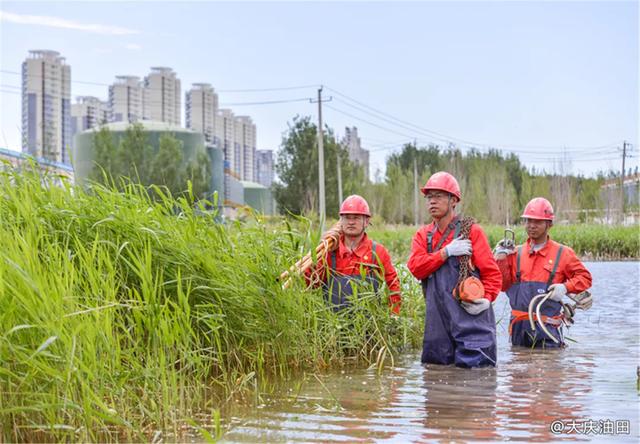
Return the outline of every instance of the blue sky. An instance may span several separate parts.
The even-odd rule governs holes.
[[[72,95],[94,95],[107,99],[107,86],[82,83],[110,84],[116,75],[147,75],[151,66],[171,66],[177,73],[185,90],[194,82],[210,82],[218,91],[222,105],[315,97],[317,87],[275,91],[231,92],[225,90],[325,85],[325,95],[334,97],[324,110],[325,122],[342,135],[346,126],[357,125],[365,148],[371,149],[372,170],[384,167],[385,158],[403,143],[416,138],[422,143],[452,141],[465,150],[472,145],[516,152],[527,165],[552,171],[564,160],[563,169],[585,174],[620,166],[622,140],[632,143],[635,157],[627,159],[627,165],[638,166],[638,73],[638,2],[372,2],[284,3],[154,2],[5,2],[1,3],[0,32],[0,145],[20,149],[20,76],[15,74],[30,49],[52,49],[60,52],[72,67]],[[259,149],[277,149],[288,123],[296,114],[316,116],[316,105],[301,101],[267,105],[229,105],[238,114],[250,115],[257,124]]]

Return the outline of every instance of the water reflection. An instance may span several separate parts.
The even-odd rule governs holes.
[[[496,394],[497,382],[497,373],[495,368],[487,368],[468,370],[450,366],[440,366],[426,365],[423,374],[423,381],[425,390],[424,431],[420,437],[426,440],[435,440],[452,441],[484,440],[493,441],[499,438],[497,431],[498,419],[496,412],[497,398]]]
[[[310,441],[333,442],[419,442],[514,441],[518,442],[595,441],[638,442],[639,402],[636,380],[636,368],[639,363],[638,340],[639,325],[637,289],[638,271],[638,263],[590,263],[586,265],[594,276],[594,306],[590,312],[576,314],[577,324],[568,331],[569,347],[561,350],[533,350],[509,345],[506,320],[498,325],[498,364],[497,368],[468,370],[449,366],[421,366],[419,354],[409,354],[397,360],[397,367],[378,375],[375,370],[351,369],[291,382],[270,394],[263,394],[264,408],[235,406],[224,413],[223,421],[230,429],[223,439],[234,442],[268,441],[273,442]],[[551,423],[560,420],[565,424],[593,420],[630,421],[629,434],[565,433],[556,435],[551,432]],[[502,294],[495,308],[497,319],[508,318],[507,300]]]
[[[517,434],[531,441],[551,441],[558,438],[551,431],[551,425],[554,421],[585,420],[586,413],[583,408],[587,396],[591,391],[591,381],[593,362],[582,358],[579,363],[573,362],[566,350],[531,350],[520,348],[513,351],[510,356],[511,360],[500,374],[500,393],[498,410],[502,432],[508,434]],[[566,435],[563,439],[580,439],[579,435]]]

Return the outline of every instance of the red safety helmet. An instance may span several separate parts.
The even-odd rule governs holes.
[[[453,195],[459,200],[461,200],[461,194],[459,185],[455,177],[448,173],[443,171],[439,171],[432,175],[427,181],[424,187],[421,188],[421,192],[426,196],[429,190],[437,190],[444,191]]]
[[[546,220],[553,222],[554,218],[554,212],[553,208],[551,204],[547,199],[540,197],[536,197],[531,200],[526,206],[521,217],[529,219]]]
[[[350,195],[342,202],[339,213],[340,216],[348,214],[365,215],[363,216],[371,217],[369,206],[366,200],[362,197],[358,195]]]

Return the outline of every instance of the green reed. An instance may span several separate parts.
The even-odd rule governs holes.
[[[131,183],[120,183],[118,188],[95,186],[87,191],[67,184],[51,185],[54,178],[28,172],[0,171],[0,409],[0,441],[149,441],[166,435],[180,439],[185,424],[199,429],[198,412],[214,412],[236,393],[256,389],[256,380],[286,375],[297,369],[316,371],[332,366],[389,364],[401,348],[419,345],[424,307],[418,288],[402,268],[406,292],[401,320],[391,318],[386,301],[372,295],[359,298],[351,309],[336,314],[326,305],[320,289],[306,290],[304,279],[296,279],[291,289],[283,290],[276,277],[318,242],[319,232],[302,219],[297,230],[284,222],[266,224],[257,216],[242,222],[218,223],[220,217],[203,202],[195,203],[188,196],[175,199],[157,187],[151,191]],[[207,431],[202,427],[202,439],[219,432],[219,425]]]

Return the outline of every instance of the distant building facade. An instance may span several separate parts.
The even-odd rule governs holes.
[[[207,83],[195,83],[185,96],[185,107],[186,127],[203,133],[206,143],[219,146],[219,140],[215,140],[216,129],[215,124],[216,116],[218,112],[218,96],[211,85]]]
[[[108,123],[110,120],[110,116],[108,104],[93,96],[80,96],[76,98],[77,102],[71,105],[71,125],[72,141],[71,145],[73,148],[73,137],[77,133]]]
[[[48,50],[32,50],[22,64],[22,151],[35,157],[53,162],[70,164],[71,136],[71,69],[59,52]]]
[[[369,177],[369,151],[362,148],[360,139],[358,135],[357,127],[345,127],[345,135],[342,141],[343,146],[347,149],[350,161],[351,161],[363,167],[366,177]]]
[[[270,189],[274,179],[274,167],[273,150],[256,150],[256,173],[257,175],[256,182]]]
[[[143,119],[143,88],[139,77],[135,76],[117,76],[115,83],[109,86],[108,108],[109,108],[110,121],[115,122],[126,122],[133,123]]]
[[[171,68],[165,67],[151,67],[151,73],[144,78],[143,99],[143,119],[148,120],[167,123],[180,126],[181,124],[181,83],[176,74]]]

